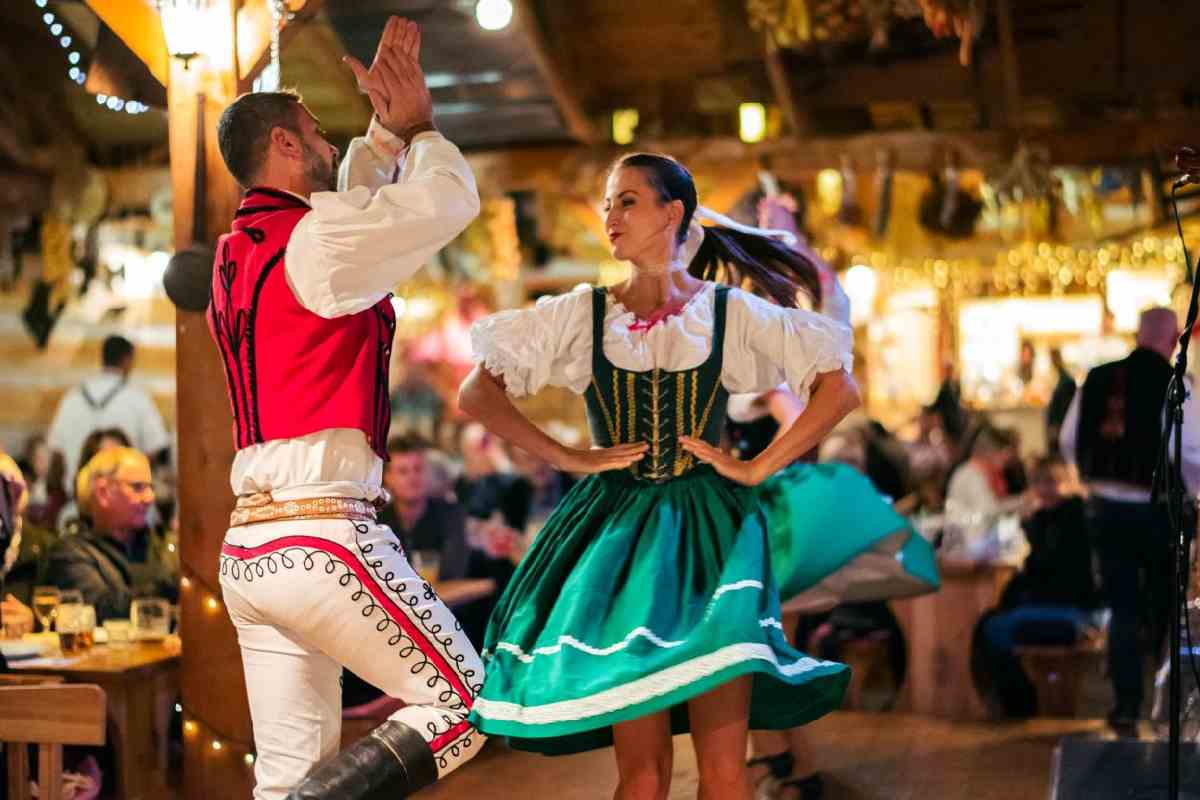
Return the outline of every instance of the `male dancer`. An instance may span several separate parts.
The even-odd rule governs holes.
[[[230,478],[238,501],[221,553],[221,586],[241,646],[256,745],[256,800],[405,797],[462,764],[478,751],[484,740],[465,720],[484,677],[479,657],[435,592],[414,573],[392,531],[374,523],[389,427],[388,368],[395,323],[389,292],[464,229],[480,209],[475,182],[462,156],[432,125],[432,104],[417,58],[421,39],[414,23],[390,19],[370,70],[347,58],[376,113],[365,138],[352,141],[334,192],[337,152],[295,94],[283,92],[243,94],[225,110],[219,125],[219,142],[226,165],[246,192],[230,231],[218,243],[208,321],[224,363],[238,449]],[[338,756],[342,665],[409,705]]]

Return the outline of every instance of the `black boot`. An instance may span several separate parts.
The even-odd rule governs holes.
[[[368,800],[376,796],[400,800],[437,780],[437,767],[429,744],[413,729],[399,722],[388,721],[325,763],[319,766],[288,795],[288,800]]]

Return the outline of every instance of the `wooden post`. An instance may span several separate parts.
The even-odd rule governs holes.
[[[184,642],[181,682],[185,719],[194,723],[185,730],[184,800],[250,796],[254,774],[238,750],[253,740],[237,638],[219,595],[218,559],[232,504],[229,476],[233,455],[232,424],[223,369],[203,313],[176,310],[177,415],[179,430],[179,468],[180,552],[183,575],[190,577],[180,594],[180,621]],[[168,88],[170,149],[176,250],[198,243],[213,247],[219,235],[228,229],[241,192],[221,160],[216,134],[218,116],[239,93],[233,0],[217,0],[211,13],[220,15],[224,46],[193,60],[188,68],[172,58]],[[223,748],[215,750],[212,743],[219,735]]]
[[[765,39],[764,60],[770,84],[787,126],[789,134],[794,137],[802,138],[811,133],[811,121],[808,114],[801,108],[796,99],[795,90],[783,55],[771,36],[767,35]]]
[[[1022,128],[1022,118],[1021,95],[1019,66],[1017,56],[1011,4],[1010,0],[998,0],[996,8],[997,25],[1001,52],[1001,63],[1004,93],[1004,113],[1006,127],[1015,130]]]

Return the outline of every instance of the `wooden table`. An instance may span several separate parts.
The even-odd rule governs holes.
[[[45,664],[42,659],[10,662],[10,668],[24,673],[61,676],[67,682],[99,685],[106,692],[110,735],[117,771],[115,797],[119,800],[156,800],[167,795],[167,733],[173,705],[179,692],[179,653],[170,651],[160,643],[134,643],[125,647],[97,646],[66,664]]]
[[[970,666],[972,634],[977,623],[985,612],[996,605],[1003,589],[1017,570],[1016,566],[938,559],[941,585],[939,592],[910,599],[892,601],[892,607],[905,637],[907,654],[907,670],[899,704],[900,709],[955,720],[982,720],[990,716],[987,707],[975,688]]]
[[[433,588],[446,606],[452,608],[466,604],[489,596],[495,593],[496,585],[495,580],[487,577],[482,579],[466,579],[435,582]]]

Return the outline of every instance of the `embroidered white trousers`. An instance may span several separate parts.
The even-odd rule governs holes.
[[[481,661],[454,617],[432,590],[411,568],[394,534],[386,526],[346,520],[307,520],[262,523],[229,529],[220,555],[220,578],[226,607],[237,630],[243,661],[257,753],[255,800],[280,800],[309,773],[315,764],[338,753],[341,722],[341,673],[343,665],[386,693],[408,704],[391,717],[418,731],[431,747],[441,777],[477,754],[485,738],[465,721],[484,679]]]

